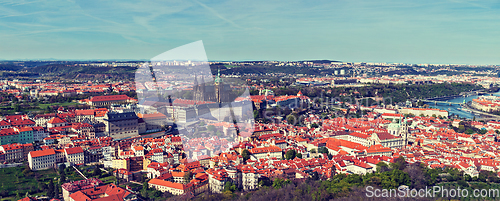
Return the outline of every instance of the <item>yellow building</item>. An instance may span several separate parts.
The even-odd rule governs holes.
[[[123,169],[130,170],[130,163],[129,159],[114,159],[112,162],[112,168],[117,169]]]
[[[153,161],[149,160],[151,159],[145,158],[143,160],[143,170],[147,170],[147,168],[151,163]]]

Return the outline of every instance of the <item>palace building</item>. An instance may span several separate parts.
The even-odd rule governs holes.
[[[85,101],[90,105],[95,106],[105,106],[113,104],[133,103],[137,102],[137,100],[129,97],[126,95],[108,95],[104,96],[95,96]]]

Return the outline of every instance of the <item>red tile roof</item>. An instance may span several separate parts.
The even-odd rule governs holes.
[[[148,114],[144,114],[138,113],[137,117],[142,118],[146,120],[161,119],[165,119],[167,118],[164,114],[160,113]]]
[[[32,151],[28,154],[30,154],[32,158],[44,156],[50,155],[54,155],[55,153],[56,152],[52,149],[46,149],[44,150]]]
[[[53,117],[52,119],[47,122],[48,123],[54,124],[61,123],[65,123],[66,121],[57,117]]]
[[[133,99],[125,95],[108,95],[106,96],[95,96],[90,99],[91,102],[110,101],[124,101]]]
[[[248,150],[253,154],[263,153],[274,152],[281,152],[282,150],[282,149],[276,146],[268,146],[270,147],[265,147],[255,148]]]
[[[83,149],[80,147],[75,147],[73,148],[69,148],[65,149],[67,154],[72,154],[83,153]]]
[[[151,180],[147,183],[162,186],[178,189],[183,190],[187,189],[186,188],[186,185],[180,183],[176,183],[168,181],[157,179],[156,178]]]
[[[0,136],[14,135],[19,134],[19,133],[12,128],[8,128],[0,130]]]
[[[18,132],[27,132],[32,131],[34,130],[30,127],[24,127],[20,129],[19,128]]]

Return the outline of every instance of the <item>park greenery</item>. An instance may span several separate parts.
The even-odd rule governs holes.
[[[0,168],[0,196],[1,196],[0,200],[9,200],[11,201],[18,200],[28,195],[33,196],[46,196],[50,198],[58,198],[60,191],[60,183],[58,179],[58,172],[52,169],[37,171],[33,171],[27,166],[20,167]]]
[[[302,86],[290,86],[277,88],[273,90],[276,95],[291,95],[296,94],[300,91],[306,96],[311,97],[334,98],[354,104],[357,99],[360,104],[367,105],[375,103],[374,97],[381,97],[387,99],[384,101],[393,101],[390,103],[401,103],[413,99],[425,99],[458,95],[463,92],[468,92],[476,90],[483,90],[482,86],[466,83],[438,83],[436,84],[425,84],[421,85],[411,84],[370,84],[360,87],[326,87],[326,88]],[[252,93],[259,93],[256,91],[252,91]],[[364,98],[367,100],[359,100]]]
[[[476,189],[500,188],[500,179],[494,172],[484,171],[480,171],[479,176],[473,178],[458,169],[448,167],[431,169],[422,163],[407,163],[403,157],[395,159],[394,163],[388,163],[381,162],[376,165],[376,171],[372,173],[368,173],[364,175],[358,174],[337,174],[329,178],[321,178],[316,172],[310,173],[311,177],[306,179],[282,178],[280,177],[269,180],[262,179],[259,183],[260,186],[258,190],[249,192],[243,192],[239,190],[230,182],[226,183],[222,194],[203,193],[193,199],[195,200],[333,200],[362,200],[366,199],[366,187],[370,186],[381,189],[396,189],[402,185],[407,186],[411,189],[421,189],[427,186],[442,186],[449,189],[460,187],[462,189],[467,189],[471,192]],[[172,196],[171,200],[182,200],[182,198]],[[471,200],[472,198],[466,197],[461,200]],[[441,199],[449,199],[451,198],[445,197]]]

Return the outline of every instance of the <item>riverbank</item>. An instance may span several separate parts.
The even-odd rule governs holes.
[[[473,119],[474,117],[477,119],[482,119],[485,117],[480,113],[483,111],[479,111],[475,112],[468,107],[462,107],[461,105],[457,105],[453,104],[453,105],[439,103],[435,104],[432,102],[424,102],[427,104],[432,108],[435,108],[448,111],[450,116],[454,115],[458,115],[459,117],[469,119]],[[461,96],[459,97],[442,100],[443,101],[458,103],[468,102],[479,97],[480,95],[475,95],[473,96],[469,96],[465,97]],[[494,93],[488,93],[489,95],[500,96],[500,91],[498,91]],[[492,115],[486,114],[490,116]]]

